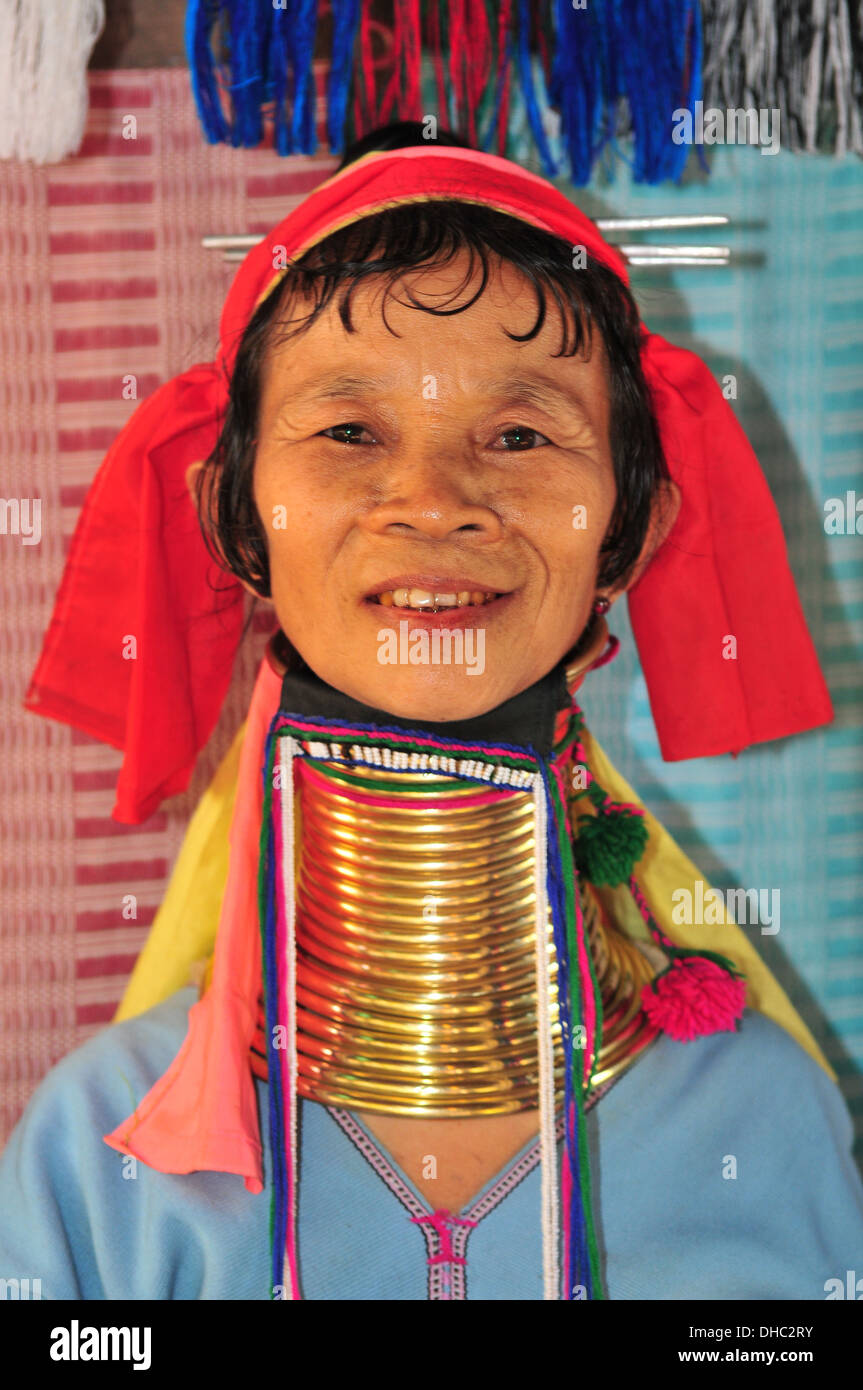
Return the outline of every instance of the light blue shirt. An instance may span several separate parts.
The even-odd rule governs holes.
[[[605,1284],[609,1299],[825,1299],[827,1282],[863,1268],[863,1185],[851,1156],[852,1124],[838,1088],[786,1032],[758,1013],[747,1013],[740,1031],[679,1044],[660,1036],[587,1114],[598,1230]],[[178,1053],[196,993],[190,987],[137,1019],[108,1028],[63,1060],[41,1083],[0,1160],[0,1279],[40,1280],[42,1298],[100,1300],[270,1299],[269,1188],[252,1196],[239,1176],[205,1172],[182,1176],[159,1173],[108,1148],[101,1138],[127,1117]],[[530,1142],[462,1213],[462,1223],[443,1232],[429,1221],[433,1210],[353,1115],[312,1103],[300,1102],[299,1253],[303,1297],[321,1300],[539,1300],[542,1294],[538,1145]],[[266,1086],[256,1081],[260,1115],[267,1116]],[[265,1176],[270,1170],[267,1124],[263,1126]]]

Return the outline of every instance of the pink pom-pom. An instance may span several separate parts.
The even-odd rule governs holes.
[[[693,956],[682,961],[675,961],[671,969],[643,989],[641,999],[642,1005],[651,1023],[676,1040],[684,1042],[720,1031],[733,1031],[745,1008],[745,982],[710,960]]]

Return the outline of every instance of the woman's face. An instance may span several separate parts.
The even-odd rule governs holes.
[[[536,296],[517,270],[504,262],[474,306],[445,318],[421,312],[404,302],[407,288],[426,305],[456,307],[476,292],[477,279],[450,301],[468,271],[466,255],[441,268],[407,274],[385,305],[390,332],[381,317],[383,282],[371,282],[353,294],[353,335],[344,330],[334,301],[307,331],[273,348],[263,379],[253,494],[268,539],[273,601],[283,632],[320,678],[360,701],[407,718],[453,721],[485,712],[539,680],[573,647],[588,620],[596,592],[599,552],[615,503],[604,348],[596,334],[590,359],[552,356],[561,343],[561,319],[552,304],[542,331],[531,342],[515,343],[503,332],[525,333],[536,320]]]

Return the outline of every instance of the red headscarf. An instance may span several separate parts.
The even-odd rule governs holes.
[[[183,371],[141,404],[119,434],[93,481],[79,520],[49,629],[24,703],[30,710],[71,724],[124,750],[113,818],[133,825],[152,815],[163,799],[184,789],[221,710],[242,628],[242,590],[237,580],[216,568],[205,547],[185,480],[188,466],[209,456],[218,438],[236,352],[252,311],[281,278],[276,257],[294,259],[335,230],[387,207],[425,200],[460,200],[490,206],[584,248],[628,284],[626,264],[589,219],[547,181],[500,157],[458,148],[421,146],[367,155],[321,184],[249,253],[238,272],[222,310],[218,359]],[[631,620],[664,759],[676,760],[731,751],[824,724],[833,718],[831,702],[801,609],[776,508],[753,451],[713,376],[701,359],[643,328],[642,359],[670,473],[682,492],[682,507],[672,532],[628,595]],[[736,658],[729,659],[727,637],[736,638]]]

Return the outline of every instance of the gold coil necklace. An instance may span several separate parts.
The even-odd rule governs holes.
[[[536,1109],[538,1101],[534,799],[530,792],[510,789],[494,794],[456,777],[424,772],[388,774],[385,768],[297,758],[294,764],[296,836],[295,888],[298,1093],[306,1099],[382,1114],[431,1118],[483,1117]],[[602,1032],[591,1084],[595,1090],[618,1075],[657,1035],[640,1006],[641,988],[656,972],[648,957],[611,921],[590,885],[581,883],[581,906],[603,1008]],[[550,917],[547,943],[557,1102],[563,1099],[563,1053],[557,1007],[557,965]],[[570,694],[608,639],[603,618],[589,646],[565,671]],[[266,1030],[262,1007],[250,1057],[256,1075],[267,1078]]]
[[[537,1107],[537,1019],[535,974],[534,801],[530,792],[484,793],[456,778],[400,773],[398,792],[384,770],[322,762],[295,764],[301,849],[296,896],[298,1092],[307,1099],[386,1114],[437,1117],[491,1116]],[[656,1035],[639,1006],[640,988],[654,970],[636,946],[605,921],[597,900],[585,890],[582,904],[603,1001],[604,1026],[593,1086],[612,1078]],[[556,960],[549,922],[548,953],[558,1101],[563,1097],[563,1054],[557,1017]]]

